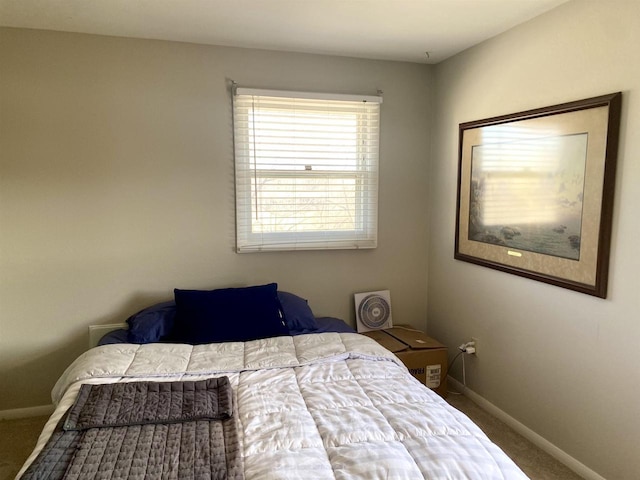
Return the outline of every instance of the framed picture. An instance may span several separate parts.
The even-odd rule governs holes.
[[[459,124],[459,162],[455,258],[596,296],[606,298],[617,150],[622,95],[618,93],[497,117]]]

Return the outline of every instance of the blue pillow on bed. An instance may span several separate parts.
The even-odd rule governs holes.
[[[277,283],[267,285],[239,288],[218,289],[209,291],[175,289],[176,314],[174,327],[170,340],[193,344],[212,343],[234,341],[246,341],[262,338],[289,335],[289,330],[284,321],[277,293]]]
[[[176,310],[176,302],[172,300],[150,306],[138,312],[127,319],[128,326],[127,337],[127,342],[140,344],[158,342],[163,339],[170,340],[169,336],[173,329]],[[297,333],[301,332],[308,333],[318,330],[319,326],[311,309],[305,299],[289,292],[279,291],[277,293],[285,318],[286,323],[291,332]]]
[[[127,335],[127,339],[129,343],[141,344],[158,342],[163,338],[169,335],[173,329],[176,310],[176,306],[174,301],[166,301],[146,308],[133,315],[126,320],[129,327]]]
[[[313,331],[319,329],[313,313],[308,304],[307,300],[291,293],[282,291],[278,291],[278,297],[282,307],[288,328],[292,331]]]

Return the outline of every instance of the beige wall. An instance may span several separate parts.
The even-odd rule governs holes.
[[[638,245],[640,234],[640,64],[640,1],[574,1],[436,66],[436,88],[430,192],[429,331],[452,347],[473,336],[479,339],[479,356],[467,362],[467,386],[598,474],[610,480],[637,479],[640,471],[640,370],[638,366],[638,341],[640,337],[640,305]],[[615,92],[623,91],[622,120],[615,199],[608,299],[604,300],[459,261],[453,259],[457,170],[457,144],[459,123]]]
[[[120,322],[140,308],[172,296],[173,288],[208,288],[277,282],[282,288],[307,297],[316,314],[341,317],[353,324],[353,292],[390,288],[395,320],[426,326],[427,185],[431,98],[431,69],[425,65],[294,54],[28,30],[2,29],[0,43],[0,410],[48,404],[51,387],[66,366],[86,347],[89,324]],[[297,252],[238,255],[234,251],[234,199],[231,106],[228,79],[253,87],[372,94],[383,89],[380,186],[379,249],[368,251]]]

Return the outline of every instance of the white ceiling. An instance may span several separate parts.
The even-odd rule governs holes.
[[[0,26],[6,26],[207,44],[426,63],[436,63],[560,5],[568,0],[0,0]]]

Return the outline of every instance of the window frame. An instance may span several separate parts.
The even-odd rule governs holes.
[[[236,251],[240,253],[266,251],[377,248],[377,231],[380,110],[381,96],[361,96],[236,88],[233,93],[236,202]],[[358,102],[363,105],[362,113],[353,108],[356,119],[356,153],[353,168],[313,170],[313,166],[301,170],[299,165],[291,165],[292,168],[261,168],[256,164],[255,149],[253,156],[253,166],[251,162],[253,146],[248,119],[246,130],[240,127],[238,118],[245,114],[249,118],[251,108],[238,100],[247,101],[249,97],[278,97],[291,100],[292,104],[283,109],[294,110],[295,99],[310,100],[325,100],[333,102]],[[354,179],[355,228],[346,230],[338,229],[286,232],[259,232],[252,230],[257,201],[253,196],[257,179],[276,179],[287,178],[307,180],[314,177],[325,179]],[[368,125],[371,114],[375,117],[375,126]],[[322,109],[317,109],[318,118],[322,115]]]

